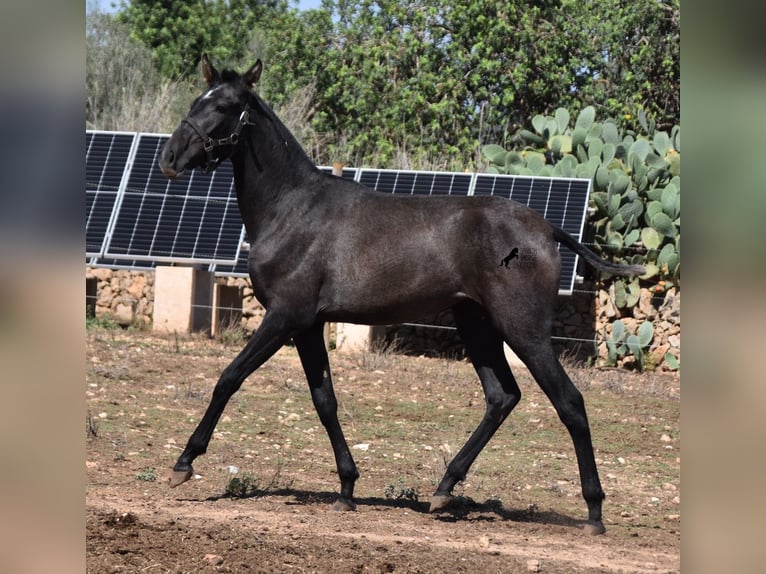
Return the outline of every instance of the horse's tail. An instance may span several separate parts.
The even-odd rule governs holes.
[[[571,235],[562,229],[552,226],[554,239],[563,244],[582,257],[591,265],[599,270],[613,275],[624,276],[639,276],[645,274],[647,269],[642,265],[617,264],[603,260],[601,257],[578,241]]]

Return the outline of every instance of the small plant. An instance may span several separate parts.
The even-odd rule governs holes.
[[[202,400],[206,398],[206,392],[204,386],[198,388],[191,379],[188,379],[179,383],[180,390],[176,390],[176,397],[188,400]]]
[[[648,358],[647,351],[654,335],[654,331],[652,323],[648,321],[643,322],[639,328],[637,334],[629,334],[622,320],[617,320],[612,325],[612,332],[611,336],[607,336],[604,330],[604,338],[607,344],[607,366],[616,366],[619,360],[629,355],[633,355],[639,370],[644,370],[648,365]]]
[[[625,325],[621,320],[617,320],[612,325],[612,332],[611,337],[606,335],[606,328],[604,328],[603,337],[607,345],[607,353],[606,366],[616,366],[619,359],[623,358],[627,352],[627,347],[625,344],[625,336],[626,334]]]
[[[131,323],[127,327],[128,332],[150,332],[152,327],[151,321],[143,320],[139,317],[135,317]]]
[[[383,338],[374,338],[368,348],[356,350],[352,356],[357,366],[362,370],[371,371],[390,368],[391,362],[397,353],[401,351],[400,347],[400,343],[398,339],[390,340]]]
[[[98,329],[109,330],[116,330],[121,328],[119,324],[110,313],[104,313],[98,316],[86,317],[86,330],[94,330]]]
[[[99,428],[98,421],[89,411],[86,416],[86,438],[98,438],[98,430]]]
[[[225,489],[225,495],[235,498],[246,498],[254,496],[259,492],[260,482],[257,477],[256,477],[250,473],[244,473],[240,476],[236,475],[231,475],[228,480]]]
[[[627,336],[626,343],[631,353],[635,358],[639,369],[643,371],[648,365],[648,356],[647,351],[653,338],[654,332],[652,322],[646,321],[639,326],[637,334]]]
[[[145,467],[136,477],[138,480],[150,482],[155,482],[157,477],[155,469],[152,467]]]
[[[221,324],[216,331],[215,340],[226,346],[233,346],[240,347],[248,338],[247,332],[237,318],[233,318],[227,323]]]
[[[396,484],[390,484],[384,489],[384,494],[387,499],[399,500],[404,499],[416,502],[420,499],[415,489],[409,487],[405,487],[402,479],[400,476]]]

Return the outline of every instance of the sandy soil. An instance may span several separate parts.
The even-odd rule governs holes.
[[[339,487],[329,443],[313,410],[295,349],[285,348],[247,380],[228,406],[206,454],[195,462],[195,478],[173,490],[166,485],[168,472],[205,409],[219,373],[238,351],[238,346],[200,337],[159,337],[147,333],[97,330],[87,332],[85,395],[88,407],[86,468],[87,568],[89,573],[144,572],[382,572],[413,573],[450,572],[680,572],[680,384],[677,376],[567,367],[585,397],[594,436],[594,444],[607,499],[604,506],[606,535],[593,537],[581,532],[587,509],[581,497],[572,443],[544,396],[524,372],[517,374],[525,397],[476,462],[465,482],[456,489],[457,503],[449,513],[428,515],[428,500],[448,461],[480,420],[483,402],[477,378],[468,362],[384,354],[331,355],[341,421],[362,476],[357,484],[357,512],[332,512],[331,507]]]

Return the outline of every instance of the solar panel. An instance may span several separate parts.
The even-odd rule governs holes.
[[[86,194],[86,256],[98,256],[102,254],[107,233],[116,201],[125,179],[126,167],[131,156],[136,134],[120,132],[86,132],[86,176],[85,180]]]
[[[124,192],[117,203],[114,223],[104,251],[104,258],[140,260],[150,260],[160,262],[221,263],[236,264],[244,233],[233,185],[233,169],[229,162],[224,163],[213,173],[207,174],[194,170],[177,180],[168,180],[158,168],[158,156],[168,136],[153,134],[139,134],[135,155]]]
[[[469,195],[474,175],[470,173],[454,172],[439,172],[423,171],[363,169],[359,170],[359,182],[377,191],[388,193],[416,195]]]
[[[536,210],[549,221],[581,240],[591,183],[589,179],[558,178],[483,174],[477,174],[473,191],[474,195],[493,195],[515,200]],[[559,292],[563,294],[571,294],[574,286],[577,257],[570,249],[560,249],[561,259],[561,275]]]
[[[210,270],[218,275],[224,276],[241,277],[248,278],[249,276],[247,261],[248,263],[248,249],[241,249],[237,263],[234,265],[230,265],[216,264],[211,266]]]

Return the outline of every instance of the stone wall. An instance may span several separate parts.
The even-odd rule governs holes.
[[[635,333],[643,321],[653,321],[654,334],[649,353],[651,364],[661,365],[665,353],[669,352],[680,360],[680,293],[675,287],[658,294],[642,288],[638,305],[629,310],[619,309],[612,303],[615,299],[613,288],[603,289],[600,285],[586,282],[573,295],[559,297],[554,324],[554,343],[558,351],[585,361],[597,355],[600,363],[607,357],[606,342],[599,342],[611,334],[611,324],[618,319],[622,319],[630,333]],[[86,279],[96,284],[94,298],[88,301],[97,317],[108,315],[121,325],[151,325],[154,299],[154,271],[116,270],[101,268],[86,268]],[[405,353],[464,357],[464,350],[455,330],[405,326],[399,325],[385,328],[385,344],[395,344]],[[248,279],[220,276],[215,283],[239,290],[243,310],[238,325],[249,335],[260,325],[264,311],[254,296]],[[424,319],[418,323],[450,327],[454,325],[451,312],[447,311],[438,316]],[[620,363],[629,366],[633,358],[627,358]]]
[[[154,271],[118,270],[86,267],[86,283],[93,282],[96,286],[94,290],[88,290],[89,295],[86,305],[89,314],[96,317],[109,317],[121,325],[126,326],[145,326],[151,324],[154,300]]]
[[[108,317],[123,326],[150,326],[152,321],[154,302],[154,271],[126,270],[90,267],[86,267],[86,282],[94,282],[96,287],[93,294],[85,304],[91,308],[87,311],[96,317]],[[249,335],[259,326],[265,311],[254,297],[249,281],[243,278],[227,277],[219,277],[214,281],[218,284],[238,288],[242,304],[242,316],[239,324]]]

